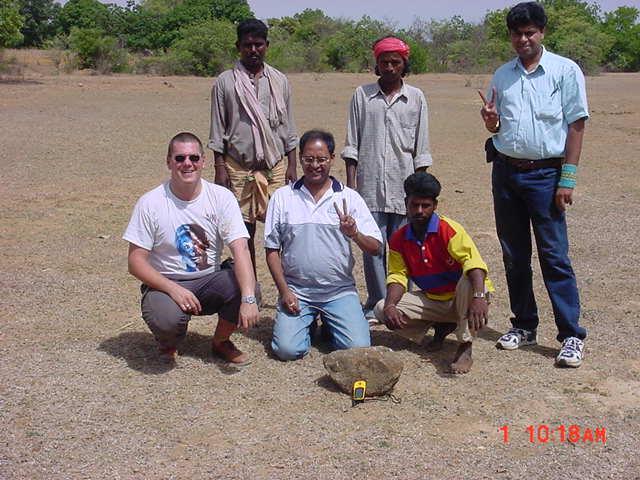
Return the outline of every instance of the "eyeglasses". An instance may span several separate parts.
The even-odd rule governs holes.
[[[311,164],[316,163],[320,166],[327,164],[330,159],[330,157],[320,157],[306,156],[302,156],[301,158],[302,162],[306,165],[313,165]]]
[[[189,155],[175,155],[174,158],[176,162],[180,163],[184,162],[187,158],[189,159],[191,163],[195,163],[199,162],[201,158],[200,155],[196,154],[193,154]]]

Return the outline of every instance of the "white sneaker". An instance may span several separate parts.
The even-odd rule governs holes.
[[[511,328],[510,330],[499,338],[496,344],[496,348],[507,350],[514,350],[524,346],[533,345],[537,344],[537,332],[516,328]]]
[[[579,367],[582,363],[584,348],[584,342],[576,337],[569,337],[564,340],[558,356],[556,358],[556,364],[560,367],[568,367],[575,368]]]

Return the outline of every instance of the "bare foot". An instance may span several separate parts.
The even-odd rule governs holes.
[[[458,374],[463,374],[468,373],[471,369],[473,363],[472,356],[472,342],[465,342],[460,345],[457,350],[454,360],[450,365],[451,373]]]
[[[444,340],[448,334],[452,333],[456,329],[457,325],[454,323],[445,323],[441,324],[436,324],[433,338],[425,346],[426,351],[430,352],[434,352],[442,349]]]

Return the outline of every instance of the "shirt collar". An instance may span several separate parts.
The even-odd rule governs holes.
[[[373,92],[369,95],[369,99],[371,99],[379,95],[385,97],[386,95],[382,90],[378,81],[376,81],[375,84],[377,88],[373,90]],[[407,99],[406,86],[404,80],[401,80],[402,84],[401,88],[397,95],[397,98],[403,96]]]
[[[425,239],[428,234],[433,233],[437,233],[439,229],[440,218],[439,218],[438,214],[434,212],[431,217],[427,226],[425,234]],[[417,243],[421,243],[424,239],[418,239],[415,235],[411,226],[411,223],[406,230],[405,235],[405,239],[413,241]]]
[[[344,185],[332,176],[328,177],[331,179],[332,183],[331,187],[334,192],[339,192],[343,190],[344,189]],[[300,190],[304,184],[304,176],[298,180],[294,183],[292,188],[295,190]]]
[[[540,59],[536,68],[533,72],[527,73],[529,75],[533,73],[540,67],[546,72],[548,70],[550,59],[551,61],[549,54],[543,44],[542,47],[542,54]],[[521,69],[521,71],[526,72],[526,70],[523,65],[519,57],[513,58],[512,69]]]

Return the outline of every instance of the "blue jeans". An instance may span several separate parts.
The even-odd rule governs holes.
[[[272,349],[276,356],[282,360],[293,360],[301,358],[308,353],[311,345],[310,327],[314,322],[316,314],[320,314],[323,324],[327,327],[332,340],[333,349],[346,349],[356,347],[370,347],[370,335],[368,322],[364,317],[358,296],[354,293],[330,301],[310,302],[298,299],[300,310],[299,315],[292,315],[282,307],[281,301],[278,304],[276,318],[273,332]]]
[[[511,320],[513,327],[536,331],[539,321],[537,307],[533,292],[531,258],[532,253],[531,230],[532,225],[544,282],[551,301],[558,333],[557,338],[560,342],[570,336],[582,339],[586,338],[586,330],[579,325],[580,305],[576,280],[568,254],[568,241],[565,214],[555,207],[555,193],[560,171],[555,168],[544,168],[526,171],[520,171],[502,160],[498,159],[493,162],[492,185],[497,234],[501,244],[511,307],[514,316]]]
[[[381,231],[382,237],[382,253],[378,256],[373,256],[367,253],[363,253],[363,267],[367,291],[367,299],[363,308],[365,312],[373,311],[374,307],[380,300],[385,298],[386,294],[387,258],[387,242],[389,237],[405,223],[405,215],[381,212],[371,212],[373,217]]]

